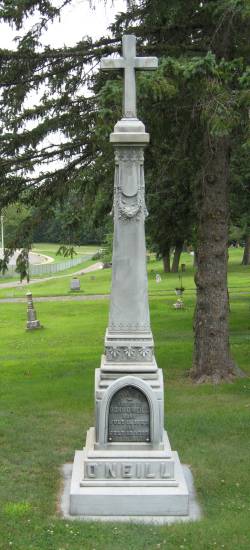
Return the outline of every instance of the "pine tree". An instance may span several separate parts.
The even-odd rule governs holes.
[[[249,148],[247,137],[249,90],[249,31],[250,13],[248,0],[168,0],[130,0],[128,12],[118,17],[112,29],[112,36],[94,42],[87,37],[72,48],[39,50],[39,36],[48,19],[58,16],[52,2],[23,1],[0,3],[0,16],[20,28],[24,17],[39,6],[41,14],[40,24],[19,40],[17,52],[1,51],[1,69],[0,84],[3,90],[1,100],[0,168],[2,173],[0,185],[2,206],[25,195],[25,201],[47,209],[57,200],[66,195],[73,182],[77,182],[87,204],[95,196],[96,212],[106,213],[112,190],[112,169],[111,154],[107,139],[114,123],[120,116],[121,77],[114,74],[108,83],[105,75],[92,75],[86,67],[99,61],[100,57],[120,50],[121,34],[126,31],[137,34],[139,54],[156,55],[162,60],[158,73],[153,78],[142,76],[138,80],[142,116],[151,134],[152,150],[148,153],[149,191],[153,218],[164,219],[164,210],[169,215],[165,236],[165,254],[169,248],[170,209],[159,198],[167,187],[166,202],[171,197],[170,188],[182,196],[183,218],[189,222],[180,228],[181,235],[187,235],[192,227],[192,217],[197,220],[197,303],[195,319],[195,349],[192,375],[197,381],[211,380],[216,382],[232,376],[235,371],[229,348],[227,274],[227,253],[229,214],[229,191],[231,158],[235,149]],[[63,168],[40,175],[30,173],[37,164],[46,165],[49,160],[64,160]],[[38,90],[43,83],[47,83],[38,106],[27,108],[25,101],[31,88]],[[59,130],[64,134],[62,144],[44,145],[44,139]],[[95,96],[85,97],[82,91],[83,82],[91,84]],[[25,124],[36,121],[35,126],[29,130]],[[178,216],[172,224],[178,229]],[[154,180],[155,174],[159,175],[159,183]],[[180,238],[177,230],[174,239]],[[189,196],[186,201],[185,190]]]
[[[250,51],[248,41],[250,14],[248,2],[235,0],[220,1],[186,2],[181,1],[167,2],[146,0],[134,3],[126,24],[140,21],[139,35],[148,40],[152,50],[179,60],[184,68],[187,92],[183,99],[183,107],[187,109],[187,117],[194,119],[194,124],[189,124],[193,131],[195,126],[197,139],[192,150],[197,162],[196,167],[198,176],[195,183],[195,192],[198,222],[197,237],[197,271],[196,275],[197,301],[194,326],[195,336],[194,363],[192,373],[193,378],[200,382],[208,380],[215,382],[234,376],[235,367],[230,355],[228,322],[229,310],[227,284],[227,254],[229,218],[230,153],[236,142],[244,143],[245,133],[241,131],[242,123],[246,118],[248,94],[245,90],[249,84],[249,70],[247,66]],[[197,84],[190,97],[188,92],[193,83]]]

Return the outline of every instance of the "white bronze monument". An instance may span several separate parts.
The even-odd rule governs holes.
[[[149,137],[142,122],[136,117],[136,89],[135,70],[154,70],[157,66],[157,58],[136,58],[136,39],[134,35],[123,36],[123,57],[117,59],[109,58],[101,60],[101,70],[124,69],[124,94],[123,117],[116,125],[110,138],[115,150],[114,219],[114,233],[112,283],[109,323],[105,339],[105,353],[101,360],[101,367],[96,369],[95,390],[96,425],[88,430],[85,448],[75,453],[70,493],[70,514],[85,516],[187,516],[189,512],[189,494],[177,452],[172,452],[164,425],[164,389],[162,372],[157,366],[154,354],[154,344],[151,331],[148,302],[144,221],[147,212],[144,200],[144,147],[149,143]]]

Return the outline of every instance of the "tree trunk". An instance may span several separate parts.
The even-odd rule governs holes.
[[[228,321],[229,317],[229,307],[227,285],[228,246],[229,204],[228,197],[229,149],[228,137],[211,137],[208,133],[204,139],[204,165],[199,199],[198,220],[197,268],[195,279],[197,290],[197,300],[194,323],[195,339],[193,365],[191,375],[197,382],[211,381],[215,383],[232,377],[234,373],[234,364],[230,356],[229,333]]]
[[[246,241],[243,256],[242,261],[242,265],[250,265],[250,234],[246,235]]]
[[[194,252],[193,261],[193,268],[196,269],[197,269],[197,251],[195,248]]]
[[[174,255],[172,265],[172,269],[170,270],[174,273],[176,273],[178,272],[180,259],[183,248],[183,241],[176,241]]]
[[[165,251],[163,257],[162,256],[163,264],[163,269],[165,273],[169,273],[170,271],[170,247],[169,249]]]

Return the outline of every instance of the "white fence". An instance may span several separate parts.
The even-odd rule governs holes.
[[[75,258],[66,260],[62,262],[46,264],[32,265],[30,263],[29,272],[31,277],[35,275],[41,275],[48,274],[48,275],[60,272],[68,269],[78,265],[92,258],[91,254],[87,255],[81,256]],[[8,271],[6,271],[4,275],[0,275],[0,278],[16,277],[19,276],[15,269],[15,266],[9,266]]]

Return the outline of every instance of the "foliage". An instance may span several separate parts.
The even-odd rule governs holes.
[[[74,247],[68,247],[64,245],[61,245],[58,250],[57,253],[57,255],[61,255],[65,257],[68,257],[73,258],[75,254],[75,250]]]
[[[25,249],[22,249],[16,260],[16,269],[17,273],[19,273],[20,277],[20,281],[21,283],[25,277],[29,283],[29,250]]]
[[[112,262],[113,241],[113,232],[106,234],[104,242],[102,248],[101,259],[102,259],[104,263],[108,263]]]
[[[146,154],[148,201],[150,216],[147,229],[153,242],[161,251],[170,244],[174,247],[176,239],[191,240],[196,222],[196,217],[193,187],[199,180],[202,158],[202,136],[204,125],[215,135],[230,135],[235,146],[241,149],[247,130],[247,106],[249,99],[248,41],[249,17],[248,2],[243,0],[206,2],[176,0],[167,3],[162,0],[130,1],[127,14],[120,14],[112,28],[112,35],[96,41],[86,38],[73,47],[56,50],[49,47],[41,49],[39,39],[48,21],[59,16],[60,8],[54,2],[4,3],[0,13],[0,17],[21,29],[25,18],[36,12],[38,22],[17,40],[17,51],[1,51],[1,98],[2,121],[0,141],[2,178],[0,184],[2,205],[18,199],[37,207],[33,212],[37,225],[54,211],[55,204],[63,203],[62,221],[64,233],[62,240],[70,244],[79,242],[80,227],[86,224],[86,212],[90,213],[90,224],[85,225],[88,232],[93,227],[100,227],[110,208],[113,184],[113,153],[107,140],[114,124],[121,115],[121,78],[119,74],[101,74],[85,68],[99,62],[100,57],[119,50],[121,34],[125,31],[136,33],[138,42],[138,53],[142,55],[156,55],[162,60],[157,74],[138,76],[138,97],[139,113],[151,134],[151,148]],[[227,60],[222,55],[220,36],[227,24],[230,30],[230,53]],[[37,105],[31,105],[28,100],[31,87],[37,91]],[[83,84],[87,84],[94,94],[90,97],[84,93]],[[56,137],[59,130],[61,137],[60,143]]]
[[[4,237],[4,250],[3,257],[0,261],[0,273],[4,274],[7,271],[10,258],[16,249],[21,249],[16,261],[16,269],[20,276],[21,281],[25,278],[29,279],[28,269],[29,265],[28,256],[33,236],[33,217],[31,208],[26,207],[20,203],[14,203],[2,210],[3,217]]]
[[[94,219],[103,220],[107,214],[112,191],[113,169],[111,149],[108,143],[108,136],[114,123],[121,115],[121,78],[119,73],[109,76],[98,73],[91,74],[94,64],[99,62],[101,56],[116,52],[120,49],[120,39],[124,31],[136,33],[138,41],[138,54],[143,55],[153,54],[160,58],[161,64],[156,75],[143,75],[138,78],[139,116],[145,121],[152,138],[152,146],[145,161],[149,175],[148,196],[151,214],[148,225],[152,242],[164,255],[164,250],[197,234],[197,303],[195,327],[196,358],[206,357],[200,363],[201,370],[209,361],[208,356],[197,351],[202,340],[209,350],[215,367],[227,376],[229,367],[233,368],[229,353],[227,293],[226,288],[228,224],[228,177],[230,161],[239,150],[239,157],[249,141],[249,43],[250,13],[248,0],[192,0],[188,3],[184,0],[130,0],[127,14],[120,14],[112,28],[112,35],[95,42],[86,38],[73,47],[56,50],[47,47],[42,51],[38,44],[44,18],[57,16],[51,11],[52,3],[47,4],[39,25],[18,40],[16,52],[1,51],[1,69],[0,84],[3,90],[1,98],[2,119],[0,129],[0,166],[3,176],[0,184],[1,200],[3,205],[19,198],[34,206],[44,214],[57,202],[70,195],[72,187],[84,197],[84,208],[91,204]],[[35,4],[23,2],[17,16],[15,10],[3,9],[2,16],[9,17],[16,26],[20,25],[25,14],[31,14]],[[72,245],[72,235],[80,221],[77,206],[67,212],[65,225]],[[37,90],[41,96],[37,105],[26,107],[30,88]],[[60,167],[37,174],[36,165],[47,166],[48,160],[61,162]],[[206,234],[206,220],[209,216],[215,249],[205,246],[211,237]],[[82,86],[88,84],[93,93],[92,97],[84,93]],[[60,144],[53,138],[59,130],[62,136]],[[212,305],[215,287],[218,294]],[[49,136],[53,141],[49,146],[46,141]],[[218,310],[223,303],[223,316]]]
[[[152,259],[147,265],[148,271],[148,288],[150,296],[163,295],[171,300],[175,298],[175,287],[185,286],[185,295],[195,298],[196,293],[194,279],[193,257],[185,251],[181,257],[181,263],[186,263],[186,271],[182,275],[182,283],[180,284],[178,276],[174,273],[164,274],[161,261]],[[43,277],[39,276],[40,282],[30,286],[33,296],[66,296],[70,294],[69,283],[69,278],[73,276],[76,271],[78,272],[91,264],[95,263],[101,258],[93,258],[92,261],[86,261],[79,265],[61,272],[59,277],[46,280],[48,275],[44,276],[45,281],[42,281]],[[232,300],[236,299],[237,292],[245,293],[249,292],[249,268],[245,268],[240,264],[243,248],[229,248],[229,261],[228,286],[229,294]],[[93,273],[86,273],[80,277],[81,281],[81,289],[80,294],[86,295],[109,294],[111,286],[111,270],[106,269],[102,270],[99,269]],[[22,287],[18,286],[10,288],[0,288],[0,298],[19,297],[25,298],[27,290],[26,286]],[[157,284],[155,278],[158,272],[161,277],[161,283]],[[56,253],[57,244],[52,248]],[[11,279],[9,280],[15,285],[15,280]],[[44,250],[42,246],[40,250],[42,254]],[[46,251],[51,254],[50,250]],[[1,282],[5,283],[5,279]]]
[[[2,211],[3,216],[4,230],[4,242],[6,248],[12,248],[20,239],[19,235],[20,229],[24,224],[27,224],[30,219],[31,215],[31,209],[27,207],[23,204],[17,202],[10,205]],[[23,238],[23,230],[22,234],[21,238]]]

